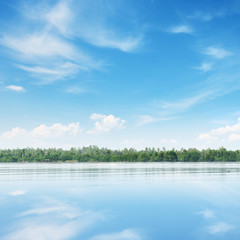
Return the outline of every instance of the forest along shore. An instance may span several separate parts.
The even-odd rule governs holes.
[[[10,149],[0,150],[0,162],[236,162],[240,161],[240,150],[236,150],[234,151],[225,149],[225,148],[198,150],[194,148],[177,150],[173,149],[172,150],[150,148],[146,148],[143,150],[136,150],[132,148],[120,150],[113,150],[105,148],[99,148],[96,146],[88,146],[90,147],[76,148],[72,148],[69,150],[58,149],[54,148],[48,149],[35,149],[31,148],[17,149]]]

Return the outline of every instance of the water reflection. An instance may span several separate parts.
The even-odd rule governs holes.
[[[230,177],[239,176],[240,168],[238,163],[165,163],[72,163],[26,163],[22,164],[16,163],[10,163],[4,164],[3,162],[0,166],[0,181],[30,179],[32,180],[37,179],[46,180],[51,179],[64,180],[68,179],[73,180],[81,178],[95,178],[108,177],[115,178],[125,176],[130,176],[131,178],[146,176],[153,176],[157,175],[160,177],[168,176],[190,178],[194,175],[194,179],[204,176],[214,175],[215,176],[220,175]]]
[[[77,163],[72,164],[58,163],[26,163],[22,164],[12,163],[1,163],[0,168],[0,239],[11,240],[31,239],[42,240],[48,239],[59,240],[65,239],[100,240],[152,240],[167,239],[201,240],[224,239],[239,240],[240,208],[240,165],[236,163],[115,163]]]

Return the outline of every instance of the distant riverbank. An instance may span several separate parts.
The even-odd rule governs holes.
[[[57,149],[53,148],[49,149],[35,149],[31,148],[17,149],[10,149],[0,150],[0,162],[236,162],[240,161],[240,150],[236,150],[234,151],[223,148],[198,150],[194,148],[177,150],[173,149],[171,150],[150,148],[146,148],[143,150],[128,149],[118,150],[113,150],[105,148],[99,148],[96,146],[88,146],[90,147],[76,148],[72,148],[69,150]]]

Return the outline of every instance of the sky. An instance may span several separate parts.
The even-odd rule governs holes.
[[[238,149],[240,145],[240,28],[240,1],[230,0],[209,1],[171,0],[117,0],[113,1],[101,0],[94,1],[84,0],[24,0],[0,0],[0,149],[30,147],[53,148],[63,148],[80,147],[92,145],[114,149],[132,148],[139,149],[150,147],[171,149],[192,148],[200,149],[225,147],[229,149]]]

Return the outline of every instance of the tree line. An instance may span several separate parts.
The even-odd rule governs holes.
[[[64,162],[68,161],[87,162],[235,162],[240,161],[240,150],[228,150],[222,147],[218,149],[212,149],[198,150],[194,148],[177,150],[173,149],[172,150],[150,148],[146,148],[143,150],[137,150],[132,148],[128,149],[126,148],[122,150],[113,150],[105,148],[99,148],[96,146],[88,146],[90,147],[76,148],[72,148],[69,150],[58,149],[54,148],[48,149],[41,149],[39,148],[35,149],[31,148],[17,149],[10,149],[0,150],[0,162]]]

